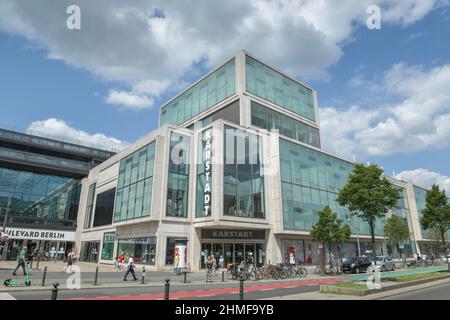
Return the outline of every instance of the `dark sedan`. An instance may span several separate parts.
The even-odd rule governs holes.
[[[343,272],[349,272],[354,273],[367,272],[367,269],[372,266],[372,264],[368,257],[349,257],[344,259],[343,260]]]

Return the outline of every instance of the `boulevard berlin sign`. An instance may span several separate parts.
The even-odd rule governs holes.
[[[59,231],[55,230],[35,229],[11,228],[7,227],[5,232],[10,239],[16,239],[39,240],[50,240],[71,241],[75,241],[75,232],[71,231]]]

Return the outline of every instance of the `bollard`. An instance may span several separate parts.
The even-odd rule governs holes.
[[[244,300],[244,281],[242,276],[240,279],[240,281],[239,300]]]
[[[145,282],[145,266],[143,266],[142,275],[141,284],[144,284]]]
[[[45,286],[46,275],[47,271],[47,267],[46,265],[44,269],[43,276],[41,286]]]
[[[53,283],[53,287],[54,287],[52,290],[51,296],[51,300],[57,300],[57,296],[59,283],[58,282],[54,282],[56,283]]]
[[[169,300],[169,296],[170,284],[170,279],[165,279],[165,287],[164,300]]]
[[[185,269],[184,274],[184,283],[187,283],[187,278],[186,280],[187,276],[187,272]]]
[[[224,271],[222,271],[222,282],[224,282]]]
[[[96,286],[98,282],[98,265],[96,268],[94,281],[94,285]]]

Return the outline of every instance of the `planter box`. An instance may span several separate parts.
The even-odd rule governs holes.
[[[346,295],[363,296],[371,294],[393,290],[397,289],[426,283],[444,279],[450,278],[450,274],[447,275],[439,276],[431,278],[423,279],[412,281],[400,283],[380,288],[381,289],[362,289],[348,288],[331,285],[320,285],[320,291],[322,293],[341,294]]]

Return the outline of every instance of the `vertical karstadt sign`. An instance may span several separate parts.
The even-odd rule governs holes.
[[[204,167],[205,180],[205,184],[203,192],[204,198],[204,206],[203,215],[208,217],[211,213],[211,170],[212,148],[212,129],[207,129],[203,134],[203,141],[205,142],[205,146],[203,151]]]

